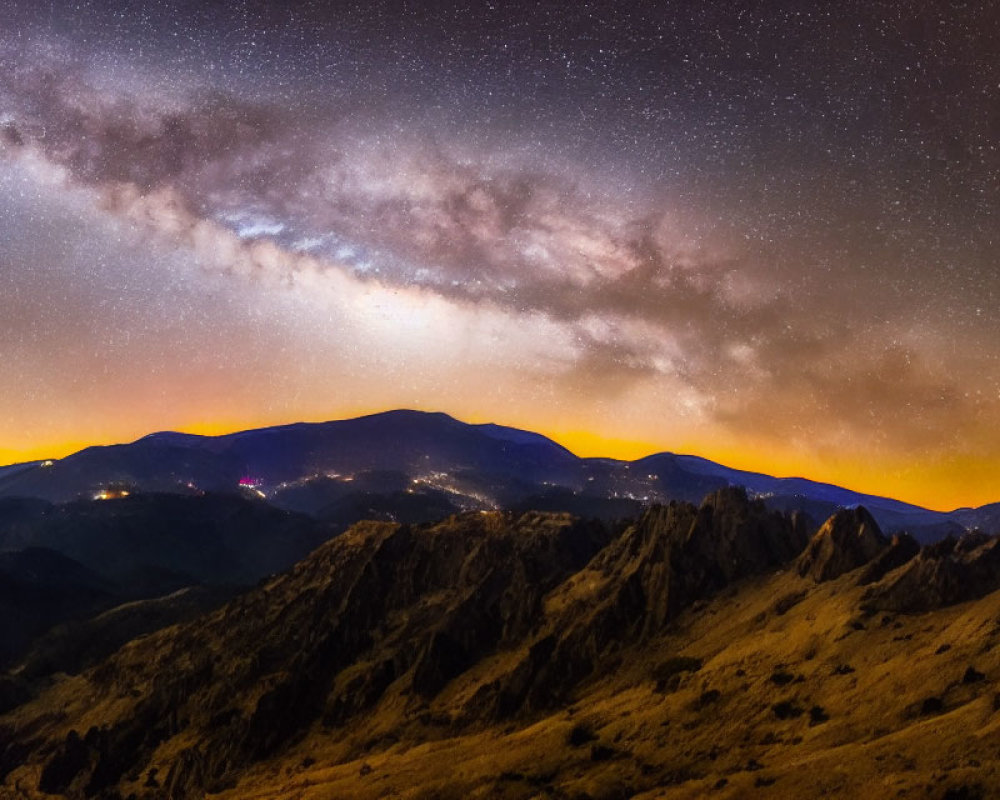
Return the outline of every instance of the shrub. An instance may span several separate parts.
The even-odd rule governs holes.
[[[598,737],[589,726],[583,723],[578,723],[572,728],[567,736],[567,744],[573,747],[579,747],[597,739]]]
[[[803,714],[803,709],[795,705],[793,701],[786,700],[773,705],[772,710],[777,718],[783,720],[797,718]]]

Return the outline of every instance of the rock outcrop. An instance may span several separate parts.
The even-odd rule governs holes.
[[[859,506],[853,509],[840,509],[831,518],[827,520],[813,537],[797,562],[798,573],[804,577],[810,577],[817,582],[832,580],[872,561],[889,543],[882,533],[874,519],[864,507]]]
[[[950,537],[938,543],[924,547],[917,556],[869,587],[862,600],[867,608],[880,611],[917,612],[929,610],[980,598],[1000,589],[1000,538],[972,531],[960,538]]]
[[[851,673],[882,704],[895,701],[857,662],[864,637],[894,657],[909,659],[926,625],[906,627],[887,614],[878,630],[857,620],[858,595],[864,590],[869,608],[920,610],[981,595],[1000,586],[1000,544],[990,536],[970,535],[915,552],[915,542],[903,534],[888,542],[864,508],[837,512],[811,540],[803,517],[776,513],[738,488],[715,491],[698,506],[678,502],[648,508],[636,522],[613,526],[552,513],[471,512],[431,524],[359,523],[279,576],[202,617],[138,638],[80,676],[58,678],[38,699],[0,717],[0,786],[52,792],[74,799],[188,800],[249,785],[268,770],[306,790],[315,776],[349,763],[370,797],[384,796],[385,754],[421,760],[461,740],[512,743],[521,733],[561,749],[550,761],[563,773],[562,796],[624,796],[713,776],[699,791],[763,768],[784,738],[810,748],[823,737],[800,738],[804,728],[821,725],[840,731],[871,730],[857,719],[837,727],[864,703],[841,701],[838,677]],[[427,790],[422,797],[535,796],[556,774],[523,761],[469,793]],[[983,654],[965,654],[949,685],[938,689],[939,713],[983,694],[998,667]],[[574,783],[596,762],[592,778],[620,765],[631,789],[604,795]],[[733,732],[727,718],[746,720],[756,730],[729,754],[718,743]],[[916,716],[883,707],[879,719],[895,725],[920,717],[919,695]],[[845,579],[832,590],[814,585],[855,570],[866,591]],[[8,704],[18,704],[22,686],[8,685]],[[573,760],[590,743],[587,764]],[[847,636],[836,635],[845,619],[852,619]],[[333,787],[325,796],[357,796]],[[391,780],[410,780],[404,769]]]
[[[554,592],[550,604],[560,611],[547,615],[517,666],[492,685],[484,686],[472,701],[501,717],[520,711],[547,708],[561,702],[578,682],[594,673],[605,660],[625,644],[646,640],[662,632],[667,624],[690,605],[744,577],[760,573],[790,561],[806,542],[807,530],[804,518],[769,511],[760,500],[751,501],[741,488],[728,488],[709,495],[698,509],[685,502],[653,507],[595,557],[589,566]]]
[[[362,523],[322,547],[286,573],[202,619],[134,641],[86,675],[99,704],[108,698],[129,697],[128,704],[105,715],[106,724],[63,736],[42,769],[46,785],[75,796],[92,797],[122,780],[126,770],[146,764],[166,777],[176,797],[199,797],[227,786],[238,772],[290,743],[311,724],[338,725],[377,702],[390,684],[400,679],[418,703],[479,660],[524,638],[538,618],[543,596],[589,560],[607,541],[609,533],[601,524],[576,521],[567,515],[530,513],[518,516],[497,512],[460,515],[438,524],[413,527],[391,523]],[[176,737],[199,742],[164,764],[153,756],[160,743]],[[0,776],[26,758],[23,738],[0,753]],[[43,740],[26,743],[29,751]]]
[[[124,783],[138,798],[195,797],[231,786],[247,768],[287,748],[313,727],[342,728],[381,703],[399,704],[410,717],[436,724],[423,710],[465,673],[493,665],[456,706],[463,711],[448,724],[473,725],[529,714],[562,701],[581,681],[612,664],[621,649],[659,634],[686,607],[737,580],[789,562],[808,538],[803,519],[773,512],[738,489],[726,489],[710,495],[700,507],[679,503],[649,509],[637,523],[615,531],[600,523],[579,521],[564,514],[479,512],[453,516],[438,524],[362,523],[323,546],[292,569],[206,617],[134,641],[84,676],[103,723],[47,735],[44,723],[27,736],[0,736],[0,776],[27,760],[40,759],[44,786],[79,798],[94,797]],[[146,787],[134,777],[154,769],[161,787]]]
[[[916,556],[920,550],[920,545],[913,537],[905,533],[901,533],[893,536],[888,546],[881,551],[862,571],[858,581],[858,585],[867,585],[879,581],[888,573],[902,566]]]

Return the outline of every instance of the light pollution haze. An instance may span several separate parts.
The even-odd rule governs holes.
[[[89,444],[127,441],[162,428],[207,433],[407,407],[538,430],[584,455],[635,457],[662,450],[699,454],[736,467],[824,480],[941,509],[1000,501],[1000,11],[987,2],[563,3],[95,2],[3,3],[0,19],[0,462],[59,456]]]

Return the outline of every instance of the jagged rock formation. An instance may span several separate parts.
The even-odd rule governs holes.
[[[890,601],[877,624],[858,614],[862,595],[892,599],[919,593],[927,571],[944,579],[933,604],[964,580],[984,591],[1000,586],[997,540],[970,536],[912,556],[914,543],[903,535],[888,543],[863,509],[838,513],[810,540],[803,518],[770,511],[739,489],[710,494],[699,507],[679,502],[650,508],[634,523],[614,528],[561,514],[467,513],[433,524],[361,523],[280,575],[207,616],[137,639],[80,676],[58,680],[38,698],[0,717],[0,799],[44,797],[156,800],[193,798],[350,797],[629,797],[664,786],[679,797],[701,797],[728,787],[734,797],[775,787],[771,796],[854,796],[888,774],[900,776],[895,785],[925,794],[898,753],[912,741],[938,743],[943,730],[915,724],[929,715],[952,714],[963,721],[950,748],[992,768],[997,754],[985,748],[997,701],[988,692],[1000,670],[1000,598],[974,614],[975,623],[945,615],[935,626],[893,617]],[[861,566],[859,581],[824,582]],[[8,705],[21,702],[21,686],[10,684]],[[838,769],[845,759],[860,770],[855,778]],[[934,777],[935,792],[961,785]],[[1000,762],[981,782],[1000,778]],[[821,764],[837,779],[822,781]]]
[[[577,522],[566,515],[477,513],[455,517],[434,526],[364,523],[323,547],[286,574],[201,621],[135,642],[87,676],[92,687],[103,698],[137,695],[128,713],[103,727],[66,736],[45,767],[46,786],[90,797],[119,783],[133,764],[156,766],[175,797],[192,796],[228,786],[243,769],[286,746],[311,725],[340,726],[380,701],[392,684],[419,705],[437,696],[451,681],[495,653],[509,653],[509,663],[466,700],[461,715],[468,724],[552,706],[624,644],[654,636],[686,606],[737,579],[788,562],[807,540],[804,523],[749,501],[742,489],[713,493],[699,508],[681,503],[652,509],[616,539],[602,524]],[[158,762],[156,752],[164,741],[179,738],[198,742],[167,763]],[[2,762],[4,770],[13,767],[9,750]]]
[[[590,675],[601,661],[627,642],[648,639],[664,630],[665,625],[693,602],[743,577],[759,573],[788,561],[800,550],[808,537],[803,519],[768,511],[761,501],[750,502],[742,489],[730,487],[708,496],[699,508],[684,503],[654,507],[595,558],[587,568],[556,592],[550,604],[560,611],[549,615],[514,669],[491,684],[484,685],[471,702],[501,717],[519,710],[546,708],[562,701],[577,682]]]
[[[1000,588],[1000,539],[974,531],[957,539],[950,537],[938,543],[923,548],[918,556],[870,587],[864,597],[865,606],[873,610],[917,612],[930,610],[982,597]]]
[[[583,566],[607,540],[603,526],[573,521],[566,515],[525,514],[516,520],[505,514],[475,514],[420,528],[384,523],[361,524],[323,547],[286,574],[196,623],[136,642],[89,674],[93,687],[103,697],[138,694],[128,714],[108,726],[67,737],[45,768],[50,787],[90,797],[118,783],[132,765],[148,762],[163,741],[182,735],[199,741],[162,769],[174,796],[194,796],[226,786],[242,768],[273,753],[315,721],[336,726],[377,701],[391,682],[404,675],[417,696],[429,696],[482,657],[523,637],[538,616],[543,595],[567,575]],[[0,760],[0,770],[15,766],[9,749]]]
[[[894,535],[887,546],[864,568],[858,580],[858,585],[867,585],[881,580],[886,574],[908,562],[920,552],[920,546],[914,538],[905,533]]]
[[[797,562],[797,568],[800,575],[810,577],[818,582],[831,580],[872,561],[888,543],[874,519],[864,507],[859,506],[853,509],[840,509],[821,527]]]

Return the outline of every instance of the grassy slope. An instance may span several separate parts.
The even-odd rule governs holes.
[[[500,653],[476,665],[415,714],[413,699],[392,686],[374,712],[341,729],[325,730],[317,723],[306,737],[274,758],[254,766],[233,789],[212,797],[315,800],[382,798],[672,797],[942,797],[963,785],[983,787],[978,797],[1000,797],[1000,711],[994,710],[1000,666],[1000,591],[979,601],[925,614],[861,616],[855,572],[819,586],[788,571],[742,582],[681,615],[666,635],[627,649],[603,673],[581,686],[569,708],[494,727],[457,724],[455,717],[476,688],[506,670],[519,653]],[[78,731],[130,714],[131,698],[112,693],[96,700],[87,676],[67,679],[5,720],[17,724],[36,724],[63,735],[71,725],[46,714],[62,710]],[[39,766],[26,766],[9,774],[0,798],[49,798],[25,787],[38,786]],[[584,569],[550,595],[550,608],[590,592],[591,577]],[[681,654],[703,660],[702,669],[665,679],[664,663]],[[189,742],[179,736],[166,742],[158,760],[165,763]],[[129,644],[138,661],[156,651],[149,642],[169,632]],[[577,725],[597,738],[574,747],[568,740]],[[786,700],[802,714],[779,720],[773,707]],[[925,701],[934,696],[942,701],[942,710],[922,714]],[[819,706],[828,720],[811,725],[812,706]],[[963,684],[969,666],[986,677]],[[780,600],[803,597],[783,614]],[[783,686],[771,679],[780,672],[792,679]]]
[[[940,796],[965,784],[982,786],[985,797],[1000,796],[1000,712],[994,712],[995,680],[1000,677],[1000,592],[970,604],[921,615],[877,615],[869,620],[857,615],[859,593],[849,576],[818,586],[788,573],[746,583],[681,618],[672,635],[622,654],[621,667],[586,686],[572,707],[523,726],[489,729],[450,739],[435,729],[434,717],[446,717],[455,699],[490,671],[486,664],[456,682],[431,705],[428,725],[401,720],[402,701],[383,703],[378,713],[346,734],[331,735],[318,729],[291,752],[258,767],[224,798],[426,798],[562,796],[676,798],[764,796],[781,797]],[[683,674],[676,690],[658,691],[653,675],[658,664],[679,653],[704,659],[701,671]],[[775,612],[775,599],[809,588],[806,598],[784,615]],[[598,738],[577,748],[566,743],[572,728],[580,723]],[[799,717],[779,720],[772,706],[786,700],[804,711]],[[920,713],[929,696],[942,699],[943,713]],[[969,665],[987,677],[970,685],[961,682]],[[811,725],[811,707],[820,706],[830,720]],[[595,745],[612,749],[607,760],[593,761]],[[771,678],[782,671],[794,679],[780,687]],[[401,735],[401,741],[385,746],[387,734]],[[844,665],[854,672],[836,673]]]

